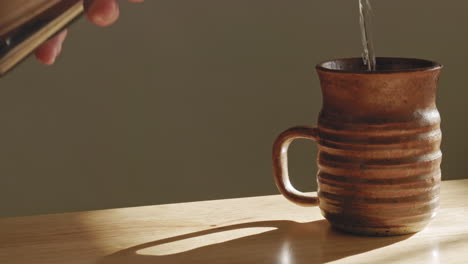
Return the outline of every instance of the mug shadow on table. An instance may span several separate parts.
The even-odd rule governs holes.
[[[411,235],[392,237],[360,237],[336,231],[324,220],[305,223],[299,223],[292,221],[267,221],[247,223],[221,227],[167,238],[134,246],[104,257],[100,259],[99,264],[121,264],[126,263],[139,264],[166,263],[170,264],[175,263],[277,263],[285,264],[294,263],[325,263],[387,246],[409,238]],[[140,254],[146,249],[189,239],[200,238],[211,234],[249,228],[263,228],[273,227],[274,229],[263,233],[245,236],[224,242],[211,244],[182,252],[166,255]]]

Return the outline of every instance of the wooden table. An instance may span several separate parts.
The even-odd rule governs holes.
[[[199,263],[280,263],[284,264],[301,263],[425,263],[468,263],[468,180],[443,182],[441,201],[442,207],[434,221],[422,232],[408,236],[380,238],[354,236],[334,231],[321,216],[318,208],[301,208],[290,203],[279,195],[260,197],[186,203],[38,216],[0,219],[0,263],[5,264],[15,263],[30,264],[42,263],[53,264],[96,263],[100,264]]]

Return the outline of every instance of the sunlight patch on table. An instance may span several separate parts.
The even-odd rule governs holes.
[[[188,251],[206,246],[213,245],[237,239],[259,234],[267,232],[273,230],[278,229],[274,227],[256,227],[254,228],[245,228],[233,230],[223,231],[216,233],[208,234],[176,241],[150,247],[142,249],[137,251],[137,254],[144,255],[162,256],[176,254]]]

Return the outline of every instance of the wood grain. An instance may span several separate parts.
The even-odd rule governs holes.
[[[189,263],[343,263],[464,263],[468,257],[468,224],[468,180],[442,182],[441,207],[439,213],[426,229],[412,236],[382,237],[362,237],[349,235],[333,230],[320,214],[318,207],[312,208],[297,207],[279,195],[259,197],[186,203],[37,216],[0,219],[0,264],[39,263],[55,264],[96,263],[100,264]]]
[[[43,12],[54,5],[60,2],[62,0],[0,0],[0,35],[5,34],[34,17]]]

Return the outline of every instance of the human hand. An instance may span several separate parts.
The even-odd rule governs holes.
[[[86,15],[89,20],[95,24],[103,27],[108,26],[112,24],[118,19],[119,15],[119,6],[116,0],[84,0],[85,5]],[[57,57],[61,52],[63,43],[67,35],[67,31],[66,29],[51,39],[42,44],[35,52],[36,58],[43,63],[47,65],[52,65],[55,61]],[[134,2],[137,3],[145,1],[143,0],[127,0],[130,2]]]

